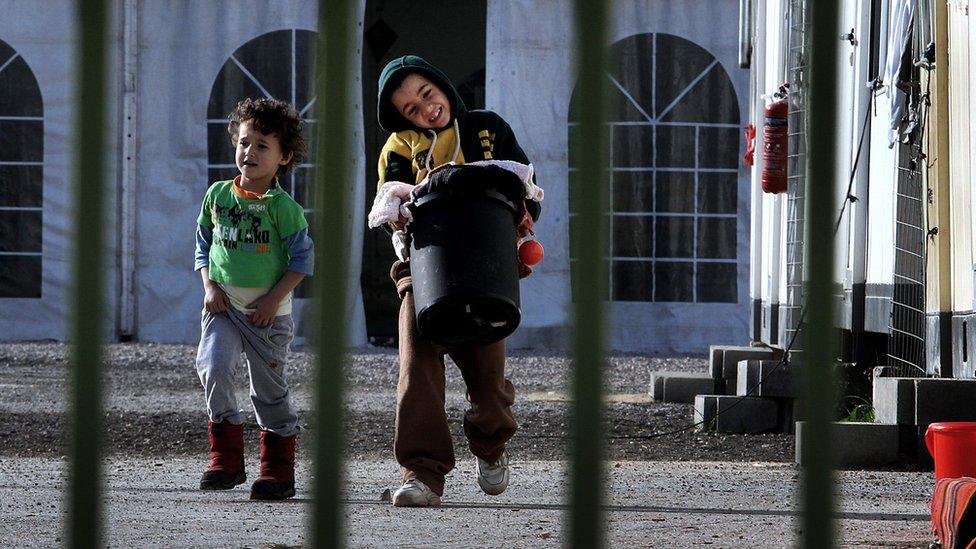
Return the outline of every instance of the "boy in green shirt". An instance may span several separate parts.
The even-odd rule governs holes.
[[[289,389],[284,377],[287,354],[294,335],[291,293],[304,277],[313,273],[313,252],[303,208],[278,185],[277,176],[288,172],[306,156],[300,117],[289,104],[271,99],[243,100],[231,115],[228,130],[236,150],[235,161],[240,173],[234,180],[213,183],[204,198],[197,226],[195,268],[200,271],[205,293],[205,299],[196,367],[206,394],[211,461],[199,484],[202,490],[227,490],[246,481],[243,451],[243,411],[237,406],[232,378],[244,352],[250,380],[250,396],[260,429],[260,476],[251,488],[251,499],[284,499],[294,496],[294,462],[296,435],[299,430],[297,413],[289,400]]]

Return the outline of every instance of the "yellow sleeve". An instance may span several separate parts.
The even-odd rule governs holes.
[[[377,191],[386,181],[399,181],[413,184],[415,177],[412,167],[412,149],[409,143],[398,133],[393,133],[388,139],[381,151],[378,162],[378,176]]]

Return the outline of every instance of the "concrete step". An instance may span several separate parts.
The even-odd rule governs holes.
[[[874,410],[876,422],[886,424],[894,424],[913,425],[915,421],[915,389],[914,378],[884,377],[875,376],[873,380],[872,393],[872,403]]]
[[[738,363],[743,360],[772,360],[777,358],[775,349],[765,347],[734,346],[712,345],[709,350],[711,374],[713,378],[718,379],[722,378],[735,379],[737,375]]]
[[[876,421],[880,423],[913,425],[924,427],[931,423],[947,421],[976,421],[976,406],[972,406],[976,399],[976,379],[914,378],[880,377],[875,376],[873,380],[872,392]]]
[[[888,425],[876,423],[848,422],[833,422],[829,424],[830,440],[836,461],[832,464],[839,469],[867,469],[886,466],[895,463],[899,460],[900,436],[898,425]],[[803,448],[809,443],[805,439],[809,429],[809,422],[800,421],[796,423],[795,446],[795,462],[803,466]]]
[[[693,403],[696,395],[704,393],[710,394],[716,391],[716,382],[708,373],[702,372],[651,372],[650,393],[653,400],[661,402],[680,403]]]
[[[767,432],[776,432],[778,425],[778,410],[777,403],[770,399],[755,397],[742,397],[726,395],[714,395],[700,394],[695,397],[694,423],[705,422],[699,430],[713,430],[717,432],[741,434],[753,434]]]
[[[741,360],[737,366],[737,380],[735,386],[736,394],[740,396],[758,396],[782,398],[796,398],[797,384],[794,380],[796,372],[793,367],[776,360]]]

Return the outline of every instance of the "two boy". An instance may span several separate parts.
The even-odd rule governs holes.
[[[251,381],[251,398],[261,431],[261,475],[252,487],[252,499],[282,499],[294,496],[294,451],[298,422],[284,378],[285,355],[293,337],[290,293],[304,276],[312,274],[312,246],[302,208],[277,185],[276,175],[286,172],[304,156],[300,119],[288,105],[274,100],[244,101],[235,110],[229,127],[236,149],[236,164],[241,173],[235,180],[215,183],[207,193],[198,221],[196,267],[200,271],[206,294],[196,368],[206,392],[212,462],[200,481],[201,489],[229,489],[245,481],[243,454],[243,416],[233,395],[233,372],[244,351]],[[500,495],[510,482],[506,444],[518,428],[511,409],[516,391],[505,375],[505,341],[478,347],[445,348],[424,338],[417,329],[409,259],[395,261],[390,272],[402,301],[399,316],[399,378],[397,392],[394,450],[404,480],[393,496],[394,506],[439,506],[446,475],[455,465],[453,443],[445,411],[445,355],[449,355],[462,372],[470,405],[463,418],[463,429],[476,460],[479,486],[487,495]],[[443,73],[418,56],[407,56],[391,61],[380,74],[377,117],[381,127],[391,133],[379,157],[379,188],[389,183],[409,188],[423,181],[429,171],[441,164],[501,160],[530,164],[507,122],[489,110],[467,110],[456,89]],[[529,225],[540,216],[537,202],[528,201],[523,223]],[[387,221],[393,229],[402,229],[407,220],[395,212]]]

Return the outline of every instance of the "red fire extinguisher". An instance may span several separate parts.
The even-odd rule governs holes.
[[[784,84],[778,93],[774,94],[774,101],[764,108],[763,141],[763,167],[761,175],[762,190],[767,193],[781,193],[787,191],[788,131],[788,113],[789,109],[787,92],[788,84]]]

